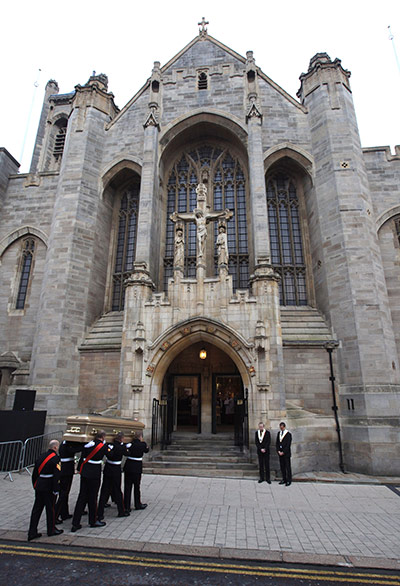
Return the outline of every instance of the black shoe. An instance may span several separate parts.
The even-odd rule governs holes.
[[[28,535],[28,541],[32,541],[33,539],[40,538],[42,535],[42,533],[37,533],[33,535]]]
[[[61,524],[63,524],[63,520],[59,518],[57,519],[56,519],[55,523],[56,525]]]
[[[144,509],[149,505],[145,504],[141,504],[138,506],[134,508],[137,510],[142,510]]]
[[[65,517],[61,517],[63,521],[70,519],[72,519],[73,515],[71,514],[66,515]]]
[[[64,531],[61,529],[59,529],[55,528],[52,533],[48,534],[48,536],[56,536],[62,534]]]
[[[260,479],[259,478],[258,483],[261,483],[265,481],[262,479]]]
[[[127,511],[122,512],[124,513],[120,513],[116,516],[121,517],[126,517],[130,516],[130,512],[126,510]]]
[[[82,528],[82,524],[81,526],[80,524],[76,526],[72,525],[71,530],[71,532],[75,532],[81,529]]]
[[[279,482],[279,485],[283,485],[287,483],[286,482],[282,480],[282,481]]]
[[[111,504],[107,503],[104,505],[104,508],[108,508],[111,507]]]
[[[97,520],[94,524],[90,524],[91,529],[92,528],[103,527],[106,525],[106,522],[99,520]]]
[[[290,486],[291,484],[291,482],[286,482],[286,486]]]
[[[269,480],[265,481],[269,484],[271,484],[271,481]]]
[[[82,515],[87,515],[88,514],[86,510],[85,509],[82,513]]]

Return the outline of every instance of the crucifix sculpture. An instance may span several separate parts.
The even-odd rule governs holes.
[[[206,25],[210,24],[209,23],[209,21],[206,21],[203,15],[202,20],[202,21],[197,24],[202,27],[199,31],[200,36],[204,36],[207,34],[207,30]]]
[[[207,188],[204,183],[200,183],[196,188],[197,200],[197,206],[192,212],[180,213],[175,212],[169,216],[170,218],[175,224],[180,220],[184,222],[195,222],[197,227],[197,257],[198,261],[203,258],[205,247],[205,243],[207,235],[207,224],[211,221],[222,219],[228,220],[233,216],[233,212],[228,209],[218,212],[210,212],[207,208],[206,202],[207,192]]]

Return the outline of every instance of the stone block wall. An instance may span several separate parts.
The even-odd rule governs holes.
[[[88,352],[80,352],[79,395],[79,412],[83,414],[93,412],[101,412],[109,408],[118,402],[118,390],[120,359],[120,351]]]
[[[307,411],[317,414],[331,415],[333,402],[331,389],[329,361],[328,354],[324,348],[284,347],[285,388],[286,398],[289,402],[293,401]]]

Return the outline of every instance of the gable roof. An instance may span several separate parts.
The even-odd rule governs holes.
[[[164,65],[161,68],[161,73],[164,73],[171,67],[187,52],[197,43],[211,42],[235,59],[246,65],[246,58],[208,34],[205,36],[198,35],[193,39],[182,49]],[[270,78],[257,66],[258,75],[287,100],[302,111],[307,112],[306,108]],[[150,84],[150,78],[148,78],[144,85],[139,90],[128,102],[117,115],[106,127],[106,130],[113,126],[114,123],[122,117],[122,116],[148,88]]]

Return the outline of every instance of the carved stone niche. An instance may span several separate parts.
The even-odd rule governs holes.
[[[261,392],[268,392],[270,389],[270,385],[268,384],[258,384],[257,387],[258,391]]]
[[[135,393],[139,393],[143,391],[143,385],[132,385],[132,392]]]

